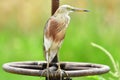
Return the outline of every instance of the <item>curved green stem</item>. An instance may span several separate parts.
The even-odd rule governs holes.
[[[92,42],[91,45],[103,51],[104,53],[105,51],[105,53],[110,59],[112,63],[116,73],[117,71],[118,73],[118,69],[115,61],[111,54],[111,53],[101,46]]]

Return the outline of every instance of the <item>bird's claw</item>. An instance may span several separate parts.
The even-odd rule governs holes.
[[[49,69],[44,69],[42,73],[41,72],[41,76],[45,76],[45,74],[48,78],[53,76],[53,74],[51,70]]]
[[[58,69],[55,73],[56,78],[57,77],[60,77],[60,80],[62,80],[63,74],[65,74],[67,78],[70,78],[67,73],[63,70],[62,69]]]
[[[59,76],[59,74],[61,78],[62,77],[63,71],[64,70],[59,69],[55,72],[55,76]]]

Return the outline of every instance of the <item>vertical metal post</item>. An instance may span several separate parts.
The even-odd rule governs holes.
[[[52,0],[52,2],[51,7],[52,7],[51,11],[51,15],[53,15],[55,13],[59,6],[59,0]],[[58,55],[54,56],[56,57],[50,62],[53,63],[57,63],[58,61]],[[61,79],[57,77],[53,77],[49,79],[46,77],[46,80],[59,80]],[[62,80],[63,80],[63,79],[62,78]]]
[[[61,1],[58,0],[52,0],[52,4],[50,5],[52,5],[51,14],[52,15],[55,13],[59,6],[59,2]],[[58,61],[58,55],[56,55],[54,59],[53,58],[52,63],[57,63]]]
[[[52,5],[51,3],[52,7],[51,5],[52,9],[51,10],[51,15],[53,15],[55,13],[59,6],[60,0],[52,0]],[[52,77],[48,79],[46,76],[46,80],[61,80],[60,77]],[[55,57],[51,62],[52,63],[57,63],[58,61],[58,56],[57,53]],[[62,77],[62,80],[73,80],[69,78],[64,79],[64,77]]]
[[[52,12],[51,10],[52,14],[53,15],[58,8],[59,6],[59,0],[52,0]]]

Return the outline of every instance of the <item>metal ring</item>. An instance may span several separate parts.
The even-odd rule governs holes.
[[[59,64],[63,67],[62,68],[69,76],[70,77],[86,76],[91,75],[98,75],[100,74],[107,73],[110,69],[108,66],[99,64],[88,63],[74,62],[62,62]],[[44,67],[43,69],[43,65],[44,65],[48,64],[44,61],[26,61],[22,62],[13,62],[7,63],[3,65],[3,69],[8,72],[18,74],[33,76],[41,76],[45,77],[47,75],[45,74],[46,75],[41,75],[41,72],[42,74]],[[66,74],[63,73],[63,77],[66,77]],[[56,70],[56,67],[53,67],[53,70]],[[55,72],[56,71],[53,71],[53,75]],[[52,63],[51,66],[53,65]]]

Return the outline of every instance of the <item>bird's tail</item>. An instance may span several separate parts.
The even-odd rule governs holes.
[[[51,63],[57,54],[58,53],[58,49],[54,49],[50,50],[50,51],[46,53],[46,60],[50,62],[48,63]]]

